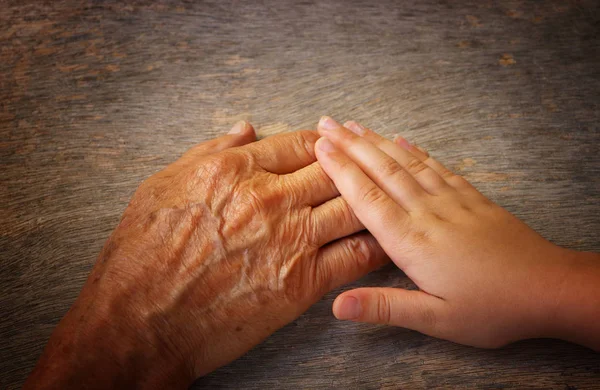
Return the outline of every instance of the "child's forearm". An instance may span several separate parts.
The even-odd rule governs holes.
[[[557,286],[556,294],[548,294],[555,297],[553,302],[549,303],[554,307],[553,315],[549,317],[548,332],[545,336],[562,339],[584,345],[600,352],[600,254],[563,250],[562,255],[565,264],[564,273],[564,281],[561,286]]]

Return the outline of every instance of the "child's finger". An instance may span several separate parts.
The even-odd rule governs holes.
[[[468,186],[470,189],[471,185],[467,181],[460,176],[454,173],[438,161],[432,157],[423,149],[414,145],[410,144],[407,140],[400,136],[396,136],[394,139],[394,143],[407,150],[417,157],[437,173],[449,185],[458,189]]]
[[[349,129],[360,137],[365,139],[370,142],[395,160],[405,170],[411,174],[415,179],[425,190],[431,194],[437,194],[448,186],[444,179],[438,175],[436,171],[432,169],[407,148],[397,143],[395,143],[354,121],[348,121],[343,126]]]
[[[428,165],[434,170],[442,177],[444,177],[451,173],[451,172],[440,163],[436,160],[430,157],[429,153],[425,153],[417,148],[413,145],[408,142],[404,137],[398,135],[394,137],[393,142],[403,148],[412,153],[419,158]]]
[[[424,149],[416,145],[411,144],[404,138],[398,134],[394,136],[393,141],[396,144],[402,147],[419,159],[424,162],[430,157],[428,152]]]
[[[402,237],[406,236],[410,220],[407,212],[391,198],[375,183],[370,179],[352,159],[339,150],[326,138],[322,138],[317,141],[315,149],[317,159],[327,174],[335,184],[341,194],[358,218],[376,239],[387,253],[400,253],[399,249],[402,242]],[[394,260],[399,261],[397,254]]]
[[[439,335],[439,322],[445,310],[445,302],[441,299],[419,290],[408,290],[397,288],[359,288],[341,293],[335,300],[333,306],[333,312],[337,319],[397,326],[415,330],[430,335]]]
[[[408,172],[393,158],[367,140],[355,134],[328,117],[322,117],[318,126],[319,133],[330,140],[339,150],[345,154],[368,175],[372,181],[404,209],[408,211],[418,208],[424,204],[425,198],[428,194],[412,175]]]

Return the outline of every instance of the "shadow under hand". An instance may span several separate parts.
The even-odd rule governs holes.
[[[242,388],[247,389],[286,388],[347,388],[351,389],[410,388],[457,388],[472,387],[475,382],[479,388],[570,388],[573,384],[568,382],[576,378],[576,388],[594,388],[600,373],[600,354],[581,346],[554,340],[530,340],[517,343],[495,350],[477,349],[430,337],[402,328],[357,323],[336,320],[331,313],[332,302],[338,294],[351,288],[369,286],[397,287],[411,289],[417,288],[393,263],[364,277],[358,281],[331,292],[296,320],[280,330],[238,360],[196,381],[191,388]]]

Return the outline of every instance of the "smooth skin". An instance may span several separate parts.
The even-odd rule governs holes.
[[[316,144],[316,154],[319,162],[362,223],[377,240],[392,261],[414,281],[420,290],[408,290],[396,288],[359,288],[344,292],[334,301],[333,312],[338,319],[406,327],[432,336],[478,347],[493,348],[522,339],[544,337],[559,338],[582,344],[600,351],[600,258],[598,254],[578,252],[559,247],[546,240],[510,213],[486,198],[463,178],[454,174],[419,148],[399,137],[393,142],[355,122],[348,122],[343,126],[328,117],[322,117],[317,130],[323,136]]]

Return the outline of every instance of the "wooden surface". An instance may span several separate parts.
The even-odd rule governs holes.
[[[547,238],[569,248],[600,251],[600,189],[600,7],[598,1],[302,1],[244,2],[216,1],[52,1],[0,0],[0,125],[1,139],[0,388],[18,388],[33,366],[51,332],[76,297],[100,249],[140,181],[173,160],[193,144],[221,134],[240,117],[251,121],[262,135],[315,126],[320,115],[327,114],[340,120],[357,119],[390,137],[397,132],[429,149],[432,154],[471,180],[483,192],[527,222]],[[588,349],[562,342],[545,340],[529,341],[492,351],[464,347],[405,330],[337,322],[329,312],[335,292],[241,359],[196,382],[197,387],[220,388],[533,388],[591,388],[600,386],[600,356]],[[359,281],[356,285],[407,286],[409,281],[390,266]]]

